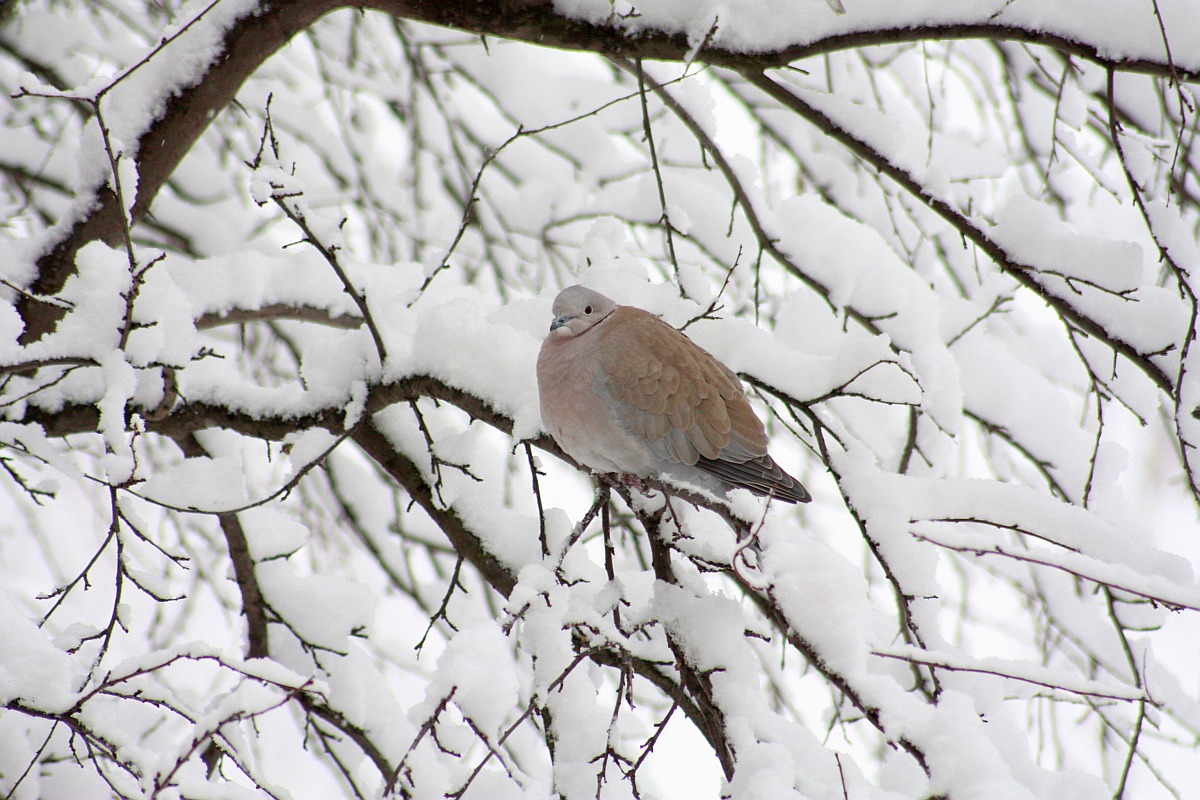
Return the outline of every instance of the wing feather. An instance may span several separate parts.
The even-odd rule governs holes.
[[[744,461],[766,455],[766,435],[735,374],[677,330],[650,313],[631,307],[619,306],[604,326],[604,340],[599,350],[604,381],[619,421],[631,432],[644,439],[653,452],[668,461],[692,465],[700,459]]]

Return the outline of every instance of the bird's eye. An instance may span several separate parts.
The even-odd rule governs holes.
[[[593,306],[589,305],[585,307],[584,312],[585,315],[591,315],[593,312]]]

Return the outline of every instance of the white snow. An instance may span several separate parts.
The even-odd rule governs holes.
[[[1108,58],[1164,62],[1161,16],[1179,69],[1200,69],[1195,2],[847,0],[840,15],[824,0],[556,0],[553,9],[618,36],[680,36],[690,63],[643,63],[676,106],[646,96],[658,167],[651,163],[637,81],[612,61],[367,14],[332,13],[263,63],[191,148],[132,239],[85,245],[58,299],[69,308],[53,333],[26,344],[16,306],[43,250],[88,211],[92,189],[119,181],[127,209],[149,184],[136,170],[139,143],[167,102],[203,75],[230,24],[262,9],[252,0],[183,4],[21,4],[0,31],[4,115],[0,331],[0,484],[0,704],[0,790],[22,797],[152,793],[155,780],[174,775],[159,797],[382,796],[391,766],[411,797],[446,797],[477,775],[465,798],[633,796],[623,772],[655,743],[638,777],[642,797],[1087,799],[1111,795],[1145,710],[1125,797],[1187,796],[1200,703],[1194,672],[1200,539],[1184,466],[1200,474],[1200,348],[1188,338],[1193,309],[1179,282],[1200,258],[1194,203],[1163,188],[1193,191],[1194,160],[1170,115],[1191,117],[1192,85],[1173,95],[1162,76],[1116,75],[1124,166],[1108,141],[1105,69],[1030,42],[924,38],[912,44],[858,47],[857,35],[980,26],[1060,37]],[[557,290],[577,281],[660,315],[745,378],[771,436],[771,454],[814,492],[814,503],[792,507],[737,493],[733,511],[753,521],[757,542],[730,571],[739,534],[719,516],[675,501],[658,531],[644,532],[621,501],[613,504],[610,559],[598,519],[564,552],[595,482],[536,451],[537,499],[523,443],[543,433],[533,369]],[[822,51],[770,76],[921,188],[914,193],[729,70],[705,64],[705,47],[752,53],[815,44]],[[219,513],[237,513],[266,605],[268,658],[244,659],[252,624]],[[362,298],[387,357],[331,264],[278,209],[276,198],[295,208]],[[689,713],[717,715],[737,767],[728,781]],[[116,750],[90,764],[82,740],[43,716],[71,711]],[[378,410],[378,393],[433,379],[466,403],[425,396]],[[492,585],[451,547],[465,535],[517,583]],[[98,126],[64,97],[100,98],[110,145],[121,153],[114,177]],[[1011,260],[1007,274],[937,209],[945,205]],[[377,465],[353,440],[370,421],[397,459]],[[226,755],[210,777],[193,736],[214,734]],[[672,702],[697,674],[711,709]],[[647,534],[671,542],[669,570],[651,560]],[[296,698],[302,690],[332,716],[307,717]],[[662,498],[634,493],[636,512],[657,512]],[[262,136],[268,95],[279,154]],[[1146,201],[1132,203],[1125,167]],[[1136,351],[1115,354],[1101,332]],[[192,434],[210,455],[190,458]]]

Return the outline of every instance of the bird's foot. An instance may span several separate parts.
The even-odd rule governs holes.
[[[648,495],[654,490],[645,484],[640,476],[632,473],[603,473],[597,476],[604,483],[613,488],[619,488],[624,487],[636,490],[644,495]]]
[[[644,483],[640,477],[635,474],[629,473],[621,473],[618,477],[625,485],[640,492],[647,496],[652,490]]]

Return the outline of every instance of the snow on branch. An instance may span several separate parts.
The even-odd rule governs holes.
[[[1182,0],[1073,6],[1015,2],[982,9],[864,0],[723,4],[594,0],[102,2],[27,4],[0,18],[5,153],[0,154],[0,307],[0,709],[0,792],[8,796],[499,797],[1190,798],[1200,713],[1194,678],[1200,389],[1196,359],[1200,146],[1195,138],[1198,12]],[[692,338],[743,380],[777,461],[812,489],[813,503],[796,508],[735,492],[728,502],[658,479],[586,474],[543,431],[533,368],[558,289],[577,282],[649,311]]]

